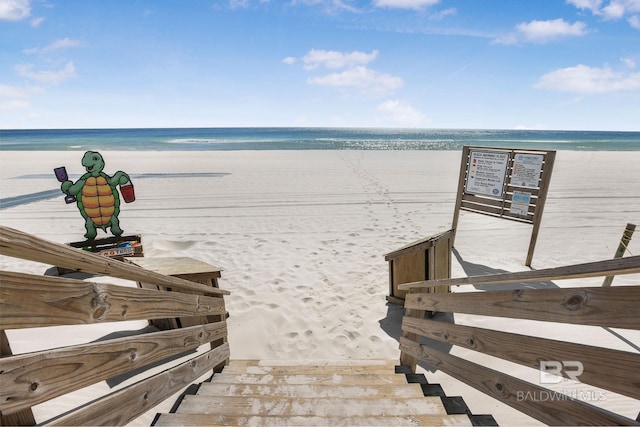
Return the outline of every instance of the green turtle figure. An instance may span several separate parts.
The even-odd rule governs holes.
[[[74,183],[68,179],[61,183],[61,190],[69,195],[76,196],[78,208],[85,221],[86,234],[83,236],[92,241],[97,235],[97,227],[106,232],[108,227],[114,236],[121,236],[123,232],[119,225],[120,200],[116,186],[130,182],[129,175],[119,170],[111,177],[103,172],[105,164],[102,155],[93,151],[87,151],[82,158],[82,164],[87,172]]]

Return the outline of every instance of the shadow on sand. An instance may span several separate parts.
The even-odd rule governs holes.
[[[404,307],[395,304],[387,303],[387,316],[379,321],[380,327],[391,337],[398,341],[402,335],[401,324],[405,311]],[[550,281],[543,281],[539,282],[528,283],[516,282],[507,284],[491,285],[473,285],[475,289],[483,291],[515,290],[522,289],[546,289],[559,288],[556,284]],[[508,273],[508,271],[489,267],[485,265],[473,263],[464,260],[458,251],[454,248],[452,252],[458,262],[462,267],[466,276],[479,276],[503,273]],[[447,353],[451,351],[452,345],[447,343],[423,337],[420,343]],[[443,313],[437,312],[431,318],[431,320],[453,324],[455,323],[454,313]],[[427,371],[436,373],[437,369],[423,362],[417,364]]]

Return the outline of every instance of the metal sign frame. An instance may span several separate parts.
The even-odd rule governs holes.
[[[532,224],[533,228],[525,265],[530,266],[532,261],[534,251],[557,151],[463,146],[457,197],[452,225],[455,240],[460,210],[463,210],[524,223]]]

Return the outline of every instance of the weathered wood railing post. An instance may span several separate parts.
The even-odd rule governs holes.
[[[619,245],[613,258],[621,258],[624,254],[628,247],[628,245],[631,240],[636,227],[635,224],[628,223],[624,231]],[[611,286],[613,280],[615,276],[608,276],[604,279],[602,287],[606,287]]]

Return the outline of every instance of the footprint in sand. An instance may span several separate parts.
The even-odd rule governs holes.
[[[191,249],[198,242],[192,241],[180,241],[164,240],[161,239],[152,241],[150,246],[154,249],[171,251],[186,250]]]

